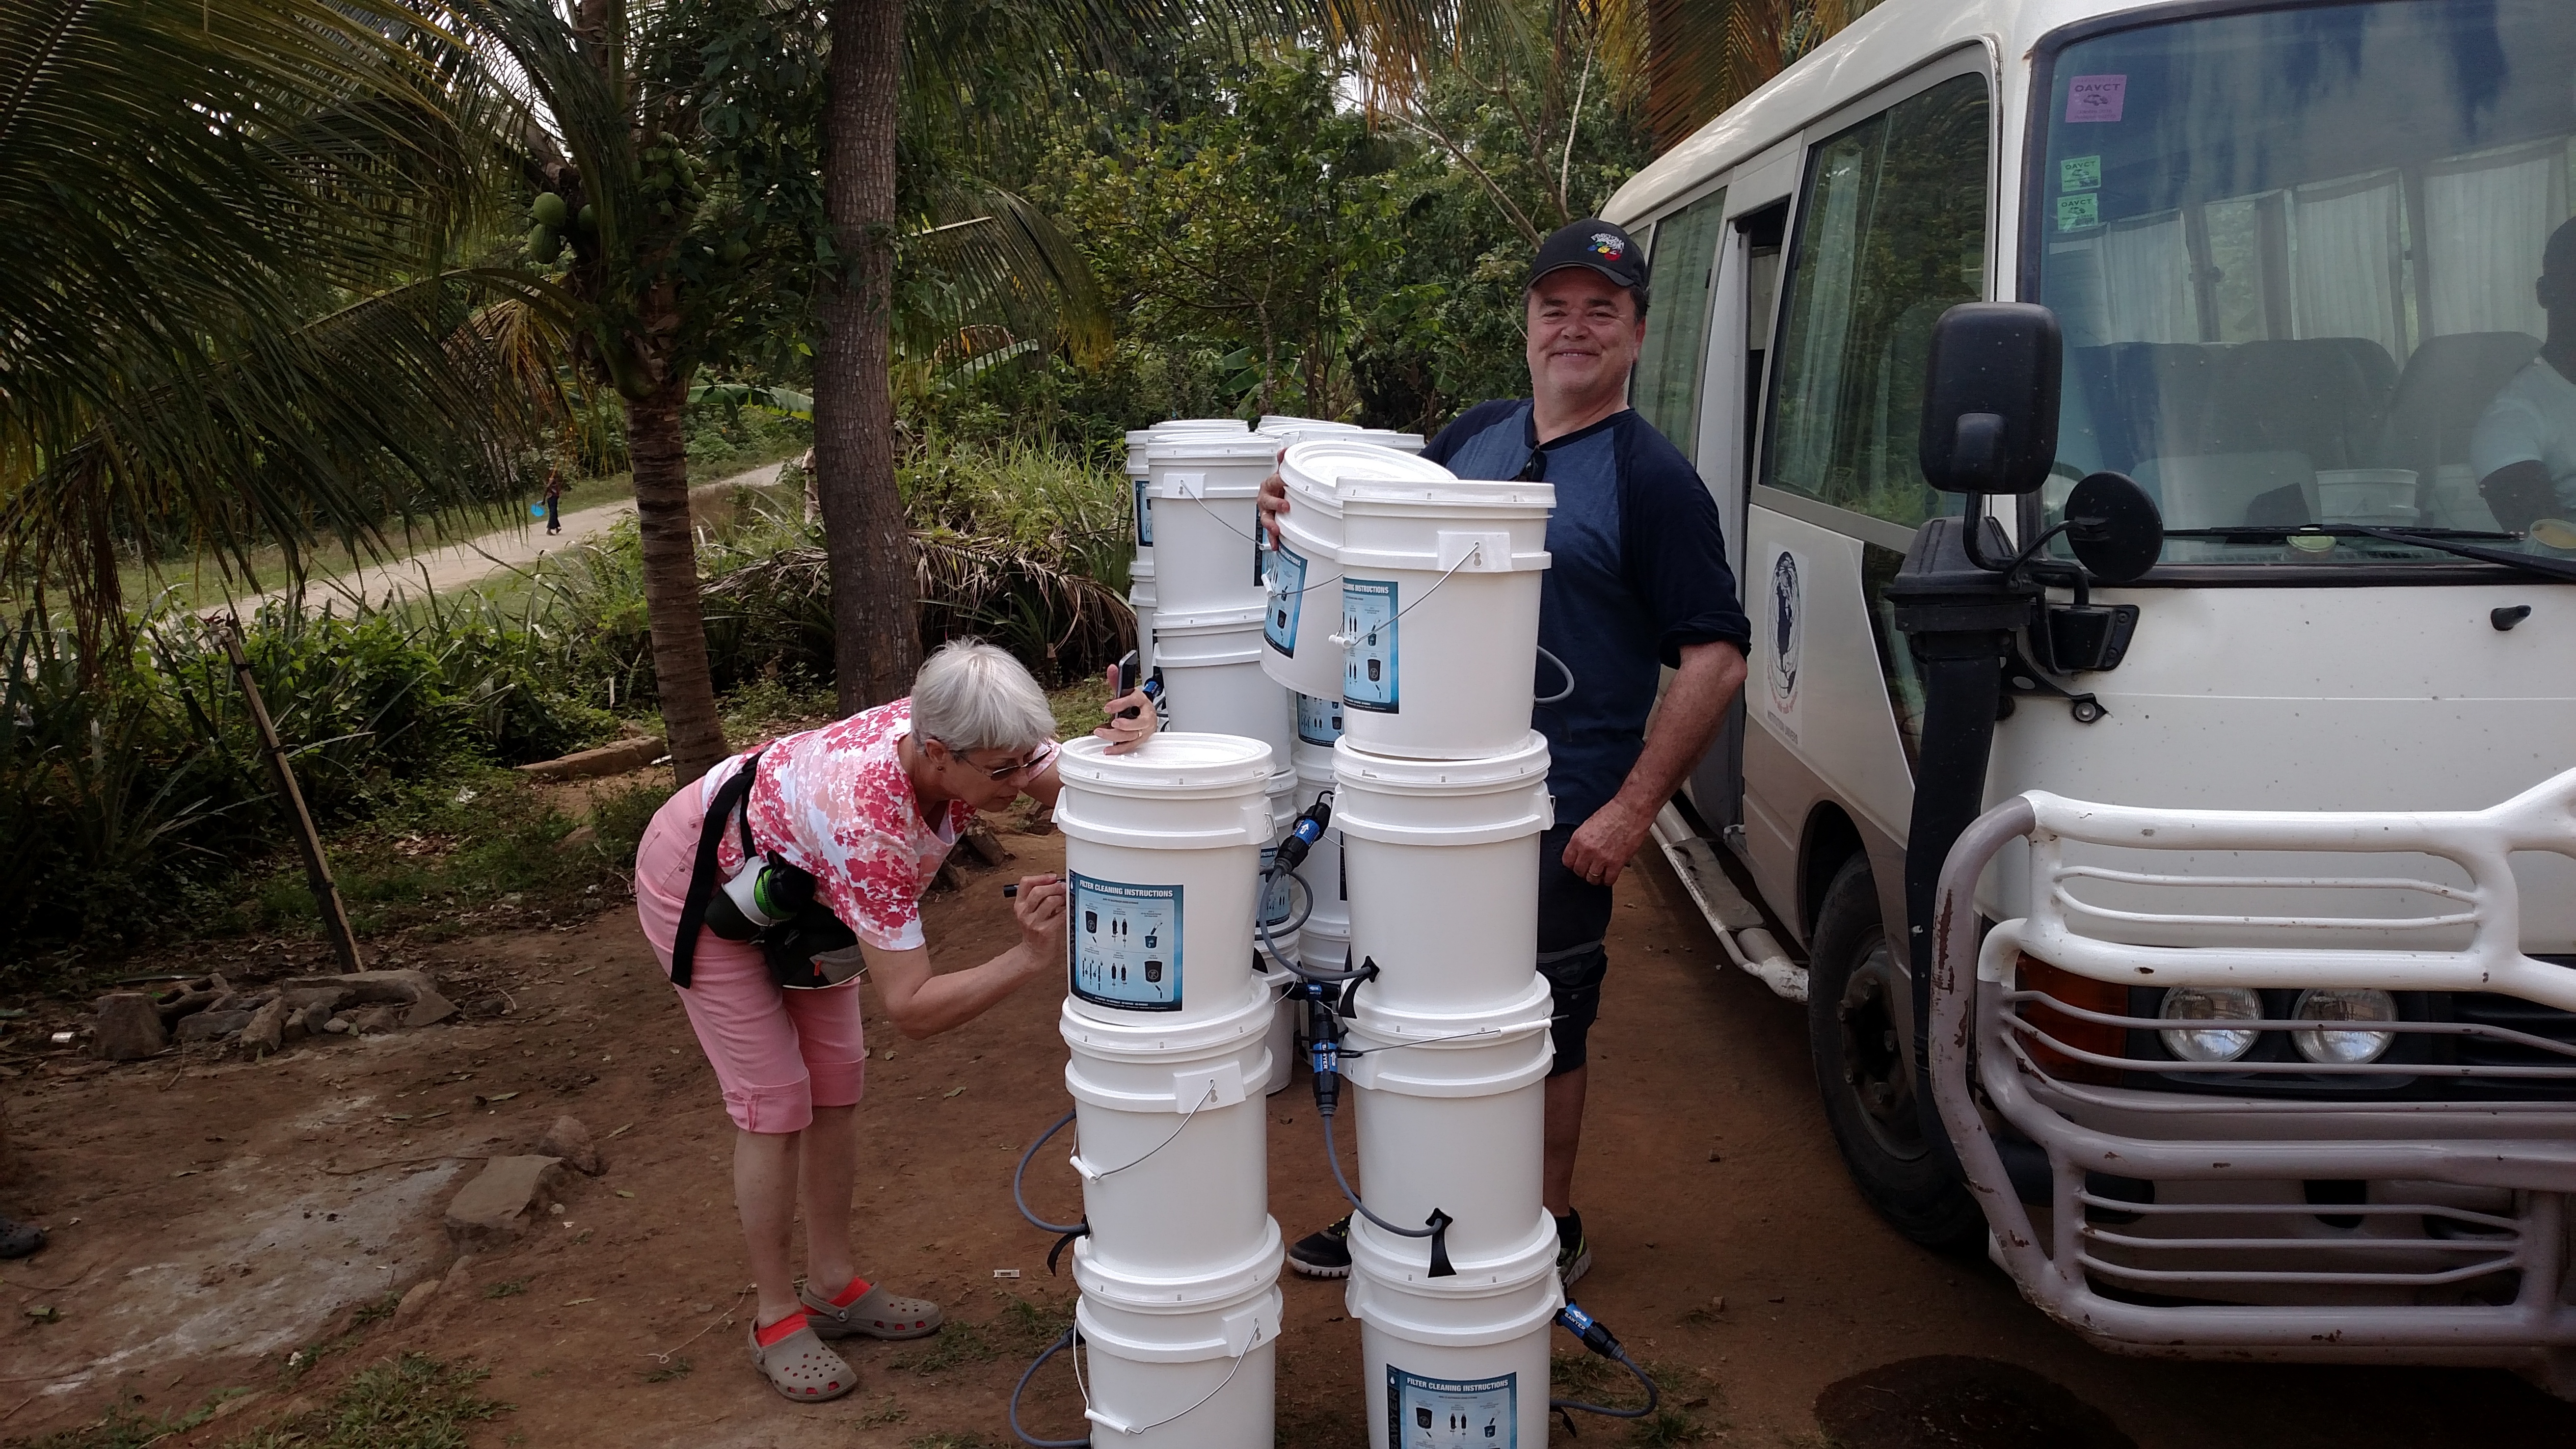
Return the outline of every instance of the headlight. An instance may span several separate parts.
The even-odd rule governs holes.
[[[2388,992],[2367,988],[2329,988],[2304,991],[2297,999],[2292,1015],[2299,1020],[2321,1022],[2393,1022],[2398,1018],[2394,1001]],[[2319,1029],[2292,1032],[2293,1042],[2300,1054],[2314,1064],[2355,1065],[2372,1062],[2387,1052],[2395,1040],[2394,1032],[2344,1029]]]
[[[2243,988],[2176,987],[2167,991],[2159,1013],[2161,1019],[2178,1022],[2205,1023],[2260,1020],[2263,1015],[2262,1002],[2254,991]],[[2178,1059],[2195,1062],[2232,1062],[2245,1056],[2255,1047],[2261,1032],[2207,1025],[2160,1031],[2163,1046]]]

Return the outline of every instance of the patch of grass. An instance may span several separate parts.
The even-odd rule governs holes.
[[[1071,1305],[1058,1306],[1027,1299],[996,1289],[996,1296],[1003,1300],[1002,1308],[989,1327],[1017,1346],[1034,1351],[1057,1339],[1074,1322]]]
[[[1106,721],[1104,710],[1110,695],[1104,678],[1092,676],[1049,693],[1049,703],[1055,719],[1058,739],[1070,741],[1086,735]]]
[[[675,1355],[668,1363],[642,1374],[645,1383],[659,1383],[673,1381],[687,1377],[693,1370],[693,1362],[686,1357]]]
[[[883,1427],[901,1423],[908,1418],[908,1410],[899,1405],[893,1395],[883,1395],[876,1406],[860,1412],[853,1421],[860,1427]]]
[[[1663,1406],[1646,1418],[1634,1422],[1627,1443],[1637,1446],[1675,1446],[1702,1443],[1711,1436],[1712,1431],[1694,1412]]]
[[[493,1283],[485,1291],[484,1296],[488,1299],[501,1299],[526,1293],[528,1282],[524,1278]]]
[[[994,1343],[984,1326],[951,1320],[935,1335],[923,1342],[919,1352],[888,1359],[887,1367],[926,1376],[962,1366],[991,1362],[1001,1356],[1001,1348]]]
[[[478,1390],[489,1371],[476,1367],[446,1363],[415,1353],[369,1367],[352,1376],[323,1407],[274,1423],[230,1444],[227,1449],[466,1449],[471,1426],[512,1410],[514,1406],[484,1397]]]
[[[916,1437],[906,1441],[905,1449],[998,1449],[994,1442],[980,1435],[971,1433],[935,1433]]]

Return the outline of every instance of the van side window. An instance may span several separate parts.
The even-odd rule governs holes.
[[[1788,272],[1787,316],[1776,371],[1765,483],[1909,528],[1949,508],[1923,481],[1917,459],[1923,375],[1932,326],[1947,307],[1981,297],[1986,256],[1989,104],[1985,79],[1970,74],[1944,82],[1818,144],[1811,149]]]
[[[1632,377],[1632,405],[1687,458],[1696,458],[1696,436],[1706,364],[1713,266],[1723,227],[1724,189],[1656,222],[1650,254],[1653,281],[1645,337]]]

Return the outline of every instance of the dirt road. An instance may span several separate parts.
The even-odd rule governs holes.
[[[546,559],[607,535],[620,519],[635,514],[633,501],[621,499],[562,514],[560,534],[548,534],[538,519],[453,544],[426,549],[400,559],[366,563],[330,578],[312,580],[304,590],[312,608],[333,599],[354,599],[385,606],[399,599],[463,588],[503,571],[531,568]],[[698,489],[760,488],[775,482],[783,464],[773,463],[719,480]],[[288,597],[294,590],[288,586],[203,610],[210,617],[234,610],[246,616],[268,601]]]
[[[978,1022],[929,1043],[905,1043],[874,1016],[860,1204],[863,1264],[894,1285],[950,1304],[952,1327],[935,1341],[858,1348],[859,1394],[827,1407],[779,1403],[742,1363],[741,1251],[729,1204],[729,1133],[708,1071],[622,908],[579,928],[504,934],[404,955],[434,971],[468,1012],[464,1022],[355,1042],[304,1046],[264,1063],[153,1062],[66,1078],[38,1070],[3,1084],[30,1173],[9,1192],[57,1230],[55,1247],[0,1274],[11,1323],[0,1328],[2,1435],[59,1429],[129,1395],[147,1412],[178,1411],[227,1386],[262,1389],[236,1415],[165,1444],[214,1445],[365,1363],[405,1348],[483,1364],[514,1411],[475,1431],[475,1445],[938,1449],[1012,1444],[1001,1404],[1021,1368],[1063,1320],[1073,1290],[1043,1266],[1049,1241],[1012,1210],[1008,1178],[1020,1149],[1066,1108],[1054,994],[1034,986]],[[1972,1355],[2026,1366],[2096,1409],[2141,1449],[2510,1449],[2576,1443],[2576,1413],[2502,1373],[2166,1363],[2108,1358],[2050,1326],[1993,1270],[1928,1257],[1881,1227],[1845,1183],[1814,1103],[1796,1009],[1731,970],[1661,861],[1621,880],[1579,1198],[1600,1260],[1578,1297],[1671,1380],[1709,1444],[1818,1449],[1817,1395],[1846,1377],[1926,1354]],[[413,1318],[340,1333],[356,1305],[446,1270],[436,1215],[474,1156],[527,1149],[558,1111],[579,1114],[604,1141],[609,1163],[507,1253],[467,1261]],[[1281,1445],[1309,1449],[1364,1445],[1356,1334],[1337,1286],[1291,1278],[1279,1369]],[[1270,1100],[1273,1210],[1291,1237],[1338,1215],[1303,1080]],[[928,906],[933,952],[953,964],[985,958],[1012,939],[995,872]],[[1030,1426],[1055,1438],[1080,1433],[1080,1404],[1060,1358],[1030,1392]],[[2022,1434],[1935,1438],[1926,1433],[1854,1449],[2057,1449],[2122,1440]],[[1077,1183],[1052,1146],[1031,1175],[1040,1209],[1078,1213]],[[1008,873],[1058,865],[1059,837],[1005,836],[1021,856]],[[290,1387],[288,1355],[316,1342],[339,1348]],[[1585,1422],[1579,1444],[1631,1443],[1623,1426]],[[60,1308],[52,1323],[19,1318],[37,1302]]]

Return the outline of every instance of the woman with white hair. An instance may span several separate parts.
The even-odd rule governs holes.
[[[759,1301],[748,1339],[752,1361],[782,1396],[815,1403],[853,1389],[853,1371],[822,1339],[919,1337],[939,1329],[940,1309],[859,1277],[849,1235],[858,1151],[855,1126],[865,1055],[857,974],[868,968],[887,1014],[908,1037],[923,1038],[969,1021],[1032,978],[1062,973],[1066,887],[1052,874],[1023,877],[1016,897],[1020,942],[980,966],[934,973],[917,903],[971,815],[1028,795],[1051,806],[1059,793],[1052,714],[1042,690],[1015,658],[991,645],[966,639],[943,646],[920,669],[911,696],[730,758],[675,794],[654,818],[639,846],[635,890],[640,921],[714,1069],[736,1128],[734,1187]],[[1119,753],[1143,743],[1157,719],[1141,692],[1110,702],[1111,720],[1097,731]],[[801,1177],[807,1272],[801,1286],[791,1275],[791,1239]]]

